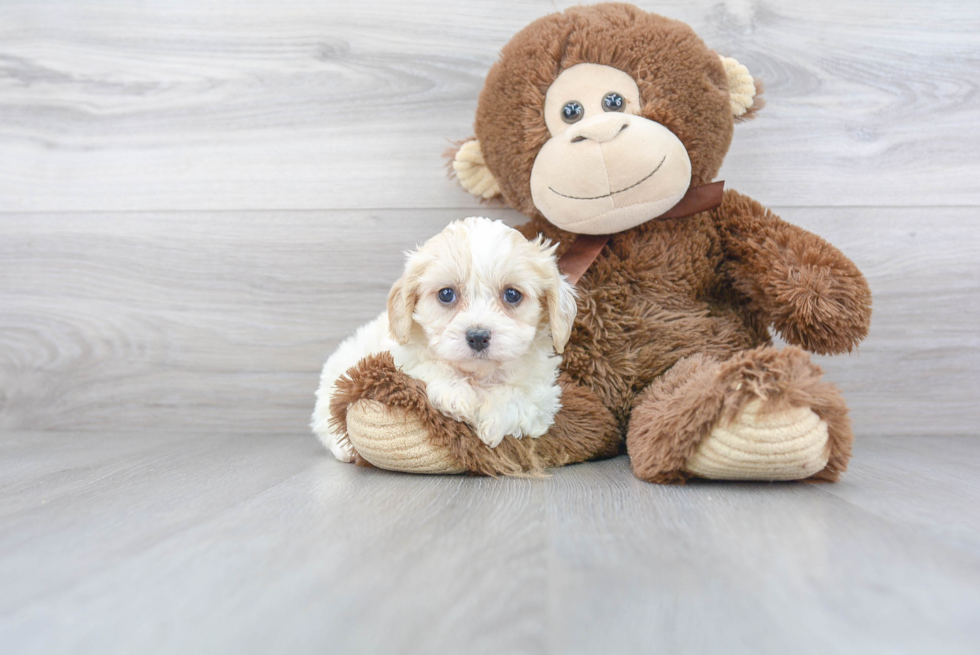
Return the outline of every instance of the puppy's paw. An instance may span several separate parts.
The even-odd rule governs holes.
[[[347,440],[342,441],[335,435],[331,433],[320,440],[328,447],[330,451],[337,460],[347,463],[354,462],[358,455]]]
[[[511,431],[510,428],[498,413],[490,412],[480,416],[476,423],[473,427],[479,439],[492,448],[497,446]],[[514,434],[515,437],[520,438],[521,434]]]
[[[430,404],[438,411],[458,421],[472,423],[477,411],[479,399],[473,388],[464,382],[457,380],[435,380],[427,384],[426,390]]]
[[[560,406],[558,402],[544,404],[537,402],[519,390],[513,390],[506,396],[506,400],[494,404],[494,411],[499,414],[501,421],[506,424],[505,433],[518,438],[524,437],[535,438],[543,436],[554,422],[554,416]]]
[[[538,438],[546,434],[553,423],[554,423],[552,415],[536,417],[536,420],[530,423],[525,431],[527,436],[531,438]]]

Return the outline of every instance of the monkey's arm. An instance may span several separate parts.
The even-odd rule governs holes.
[[[819,354],[835,354],[849,351],[867,336],[871,317],[871,294],[865,278],[855,264],[829,243],[817,236],[782,220],[758,202],[732,191],[726,191],[722,205],[713,211],[726,259],[726,271],[738,290],[747,295],[752,303],[788,342]]]
[[[396,368],[389,352],[364,358],[336,382],[337,391],[331,401],[331,411],[337,432],[346,436],[360,458],[376,466],[392,470],[423,473],[456,473],[467,472],[488,475],[516,475],[540,472],[547,468],[619,454],[623,440],[615,421],[593,392],[562,377],[562,407],[549,431],[540,437],[518,439],[508,436],[496,447],[490,448],[479,439],[468,426],[445,416],[434,409],[428,400],[424,383]]]

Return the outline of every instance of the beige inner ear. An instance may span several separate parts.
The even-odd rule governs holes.
[[[457,178],[464,189],[475,196],[485,199],[489,199],[500,194],[499,184],[487,166],[478,140],[473,139],[466,142],[460,147],[455,156],[452,165]]]
[[[734,117],[741,117],[753,104],[756,91],[755,83],[753,78],[746,67],[733,58],[721,56],[720,58],[727,74],[731,107]]]

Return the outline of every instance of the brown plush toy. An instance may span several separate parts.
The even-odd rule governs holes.
[[[679,483],[693,477],[735,480],[837,480],[849,460],[852,436],[844,400],[803,350],[824,354],[849,352],[868,334],[871,294],[859,269],[827,241],[783,221],[755,201],[712,182],[729,147],[735,121],[752,117],[761,106],[760,85],[739,62],[711,51],[689,26],[622,3],[569,9],[533,22],[509,42],[489,74],[478,104],[474,138],[461,144],[452,165],[463,188],[484,199],[498,198],[532,219],[520,229],[527,237],[540,233],[560,243],[563,270],[577,280],[579,312],[564,355],[562,407],[549,434],[535,440],[507,438],[493,450],[474,437],[469,428],[432,410],[421,384],[395,369],[389,356],[370,357],[351,370],[331,408],[361,459],[388,469],[419,472],[513,474],[618,454],[624,441],[636,477],[656,483]],[[770,326],[792,345],[779,351],[771,345]]]

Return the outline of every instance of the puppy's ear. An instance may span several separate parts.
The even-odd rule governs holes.
[[[576,294],[574,288],[561,275],[556,264],[553,264],[550,279],[546,289],[546,296],[549,318],[549,324],[555,351],[561,355],[570,337],[573,324],[577,313]]]
[[[387,304],[387,311],[389,326],[389,331],[393,339],[401,345],[405,345],[408,341],[411,332],[413,320],[412,318],[418,298],[415,276],[407,269],[405,274],[394,284],[389,293]]]

